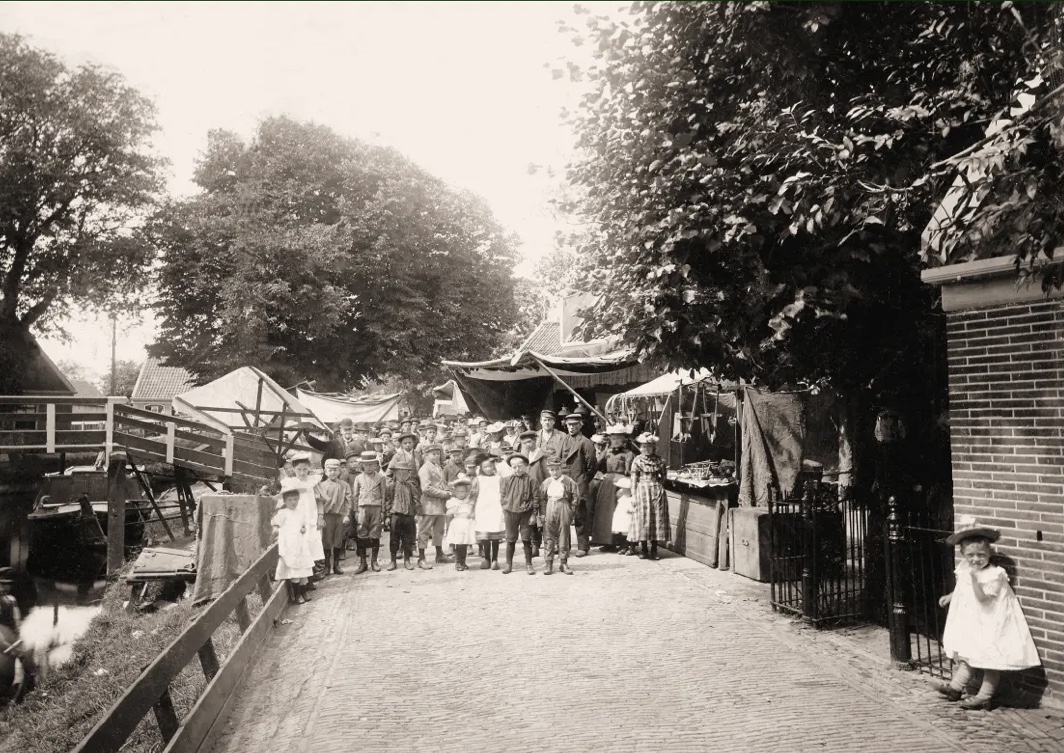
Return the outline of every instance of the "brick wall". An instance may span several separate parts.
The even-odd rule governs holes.
[[[1064,699],[1064,307],[1058,299],[949,312],[947,323],[952,457],[955,515],[971,514],[1002,531],[997,551],[1015,561],[1014,584],[1046,670],[1044,681],[1037,672],[1025,673],[1023,683],[1035,686],[1046,683],[1046,699],[1056,705]]]

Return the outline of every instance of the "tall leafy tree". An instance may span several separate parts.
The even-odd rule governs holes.
[[[133,231],[161,188],[161,160],[151,154],[149,140],[156,127],[154,105],[117,74],[94,66],[68,67],[52,55],[29,46],[18,36],[0,33],[0,327],[54,329],[70,306],[99,307],[134,300],[152,252],[133,238]]]
[[[602,295],[590,318],[595,331],[621,336],[642,352],[680,366],[705,366],[773,386],[822,383],[865,398],[891,390],[924,392],[934,378],[930,342],[938,330],[933,293],[920,284],[920,234],[953,174],[940,164],[982,139],[988,124],[1008,108],[1018,78],[1031,76],[1056,10],[1046,5],[999,3],[634,3],[629,16],[589,17],[586,28],[571,31],[596,52],[596,63],[586,70],[570,64],[569,73],[587,87],[581,106],[569,116],[578,137],[579,154],[567,173],[576,197],[565,208],[585,221],[582,286]]]
[[[207,378],[250,363],[289,383],[313,378],[320,389],[349,388],[368,378],[398,377],[423,382],[443,358],[484,358],[514,322],[515,238],[501,228],[482,199],[449,186],[394,151],[340,136],[326,127],[273,117],[261,123],[254,138],[246,142],[228,132],[212,132],[194,178],[203,193],[165,207],[151,227],[152,240],[162,252],[157,306],[162,319],[160,339],[151,352]]]

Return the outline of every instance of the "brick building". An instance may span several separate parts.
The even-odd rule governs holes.
[[[1023,683],[1056,705],[1064,701],[1064,304],[1058,295],[1047,298],[1037,285],[1018,284],[1014,257],[997,257],[924,270],[924,282],[942,287],[942,308],[946,312],[954,509],[955,515],[974,515],[1003,532],[997,547],[1007,564],[1045,669],[1024,673]]]

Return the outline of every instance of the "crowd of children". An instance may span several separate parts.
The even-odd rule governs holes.
[[[580,409],[560,415],[550,410],[501,423],[478,418],[463,422],[402,421],[376,428],[344,419],[329,438],[306,434],[307,443],[322,454],[322,477],[311,475],[311,455],[293,455],[284,473],[274,525],[281,555],[276,577],[288,581],[292,602],[307,601],[315,581],[330,574],[342,575],[341,562],[352,548],[360,559],[355,574],[382,571],[379,555],[383,530],[389,530],[389,572],[401,566],[414,571],[453,561],[457,571],[468,570],[467,556],[474,547],[481,558],[480,568],[512,573],[519,540],[527,574],[537,573],[533,560],[543,555],[545,574],[570,573],[569,556],[586,557],[593,542],[603,550],[654,559],[670,534],[663,482],[664,466],[656,454],[657,437],[645,433],[632,438],[632,427],[614,423],[602,434],[586,437],[591,415]],[[431,542],[436,554],[433,563],[425,556]],[[576,548],[574,553],[571,527],[576,526]]]
[[[553,574],[556,558],[559,573],[570,574],[569,555],[585,556],[593,542],[602,550],[648,559],[659,559],[658,546],[672,538],[664,487],[666,468],[656,451],[657,437],[617,422],[589,438],[584,435],[590,415],[580,410],[562,416],[544,409],[537,425],[531,414],[514,421],[492,423],[480,417],[464,424],[405,421],[376,429],[344,420],[328,440],[308,435],[308,444],[322,452],[324,476],[312,477],[310,455],[294,456],[283,480],[273,523],[280,553],[275,577],[287,581],[292,602],[305,602],[314,582],[329,573],[343,574],[339,564],[352,544],[360,559],[356,574],[381,571],[378,559],[382,530],[390,529],[390,570],[397,570],[400,550],[406,569],[433,569],[425,554],[431,540],[435,548],[435,565],[450,562],[443,545],[453,550],[455,570],[468,571],[467,556],[475,546],[481,559],[480,568],[510,573],[520,540],[527,574],[537,573],[533,560],[543,554],[546,575]],[[1001,534],[967,519],[947,541],[960,549],[955,590],[939,602],[949,609],[942,645],[955,666],[951,681],[936,687],[950,702],[960,700],[969,683],[981,673],[979,689],[960,703],[968,710],[991,707],[1003,671],[1039,666],[1039,656],[1005,570],[991,563],[991,545]],[[504,565],[500,568],[500,545],[506,542]],[[556,430],[560,417],[566,431]]]

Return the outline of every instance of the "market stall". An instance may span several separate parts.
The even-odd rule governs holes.
[[[770,559],[769,500],[785,500],[794,494],[804,462],[820,468],[823,476],[835,478],[839,458],[837,408],[832,395],[812,391],[772,392],[749,385],[716,380],[706,370],[672,372],[610,399],[606,412],[659,436],[659,453],[669,465],[667,491],[673,539],[669,544],[671,550],[714,567],[730,568],[742,575],[763,581],[769,579]]]

